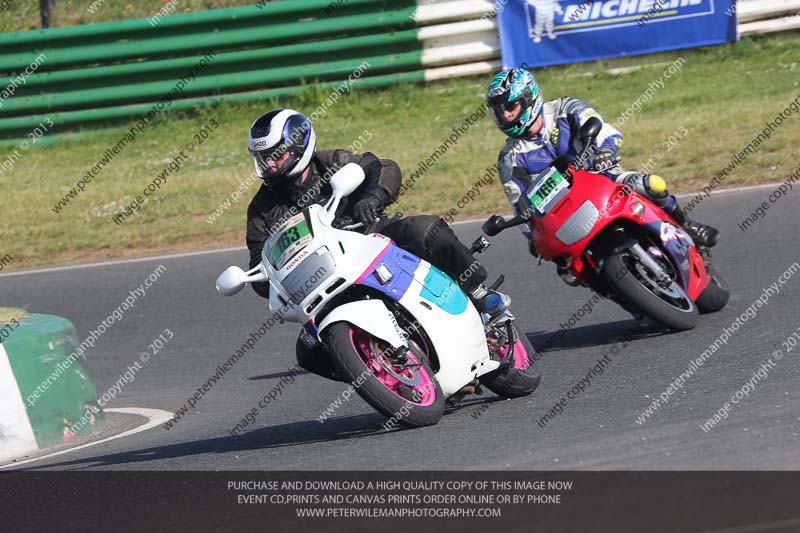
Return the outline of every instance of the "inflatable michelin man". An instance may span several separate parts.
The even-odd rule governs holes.
[[[551,39],[555,39],[554,26],[555,13],[563,15],[563,11],[557,0],[526,0],[526,3],[533,7],[535,11],[535,15],[534,34],[533,39],[534,43],[540,43],[542,39],[541,37],[543,30],[547,30],[547,36]]]

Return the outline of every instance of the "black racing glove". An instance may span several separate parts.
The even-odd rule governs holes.
[[[619,163],[620,159],[616,153],[608,151],[599,151],[595,156],[593,162],[593,170],[600,173],[605,172],[615,167]]]
[[[378,210],[380,207],[380,203],[379,199],[371,195],[366,195],[356,203],[354,207],[354,213],[357,219],[364,224],[365,227],[369,227],[373,225],[378,217]]]

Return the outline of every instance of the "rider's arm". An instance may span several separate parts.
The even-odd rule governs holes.
[[[267,221],[264,213],[266,212],[260,204],[259,194],[256,194],[248,207],[247,216],[246,243],[250,254],[249,269],[257,266],[261,260],[261,254],[265,242],[267,238]],[[269,283],[265,282],[251,284],[254,291],[260,296],[265,298],[269,298]]]
[[[523,191],[524,185],[518,178],[514,176],[516,166],[515,163],[515,156],[514,151],[507,146],[500,153],[498,159],[498,170],[503,190],[506,195],[508,201],[511,206],[516,209],[517,204]]]
[[[384,207],[394,202],[398,197],[402,179],[400,169],[396,162],[388,159],[380,159],[372,153],[357,154],[344,150],[319,151],[316,155],[326,168],[339,168],[351,162],[361,166],[365,174],[365,182],[362,194],[369,194],[377,198],[380,203],[380,207]]]
[[[528,180],[527,173],[523,168],[515,165],[516,158],[512,149],[507,146],[500,154],[498,160],[498,169],[503,189],[509,203],[514,210],[514,215],[519,215],[521,212],[518,207],[521,196],[526,186]],[[530,228],[528,224],[523,224],[519,226],[523,234],[529,239],[530,237]]]
[[[610,124],[604,121],[600,115],[592,108],[580,99],[569,97],[564,97],[563,110],[569,120],[573,134],[577,134],[578,130],[589,118],[594,116],[603,121],[603,126],[595,142],[596,152],[605,151],[616,153],[622,144],[623,136],[617,129]]]

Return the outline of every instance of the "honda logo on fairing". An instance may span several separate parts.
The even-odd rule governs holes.
[[[287,274],[304,258],[309,254],[308,249],[304,250],[284,268]]]

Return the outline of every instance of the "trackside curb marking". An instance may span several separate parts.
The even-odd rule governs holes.
[[[154,256],[149,256],[125,259],[112,260],[100,262],[49,267],[30,269],[9,272],[4,274],[0,274],[0,278],[7,277],[76,270],[98,267],[154,261],[158,261],[172,259],[238,251],[242,250],[246,250],[246,247],[232,247],[192,252],[178,253]]]
[[[29,463],[59,456],[112,441],[118,439],[140,433],[152,428],[160,425],[174,416],[174,414],[163,410],[156,409],[131,407],[129,408],[111,408],[104,410],[108,413],[115,413],[132,414],[144,416],[148,418],[147,422],[140,426],[106,438],[49,454],[4,465],[0,465],[0,469],[12,469]]]

